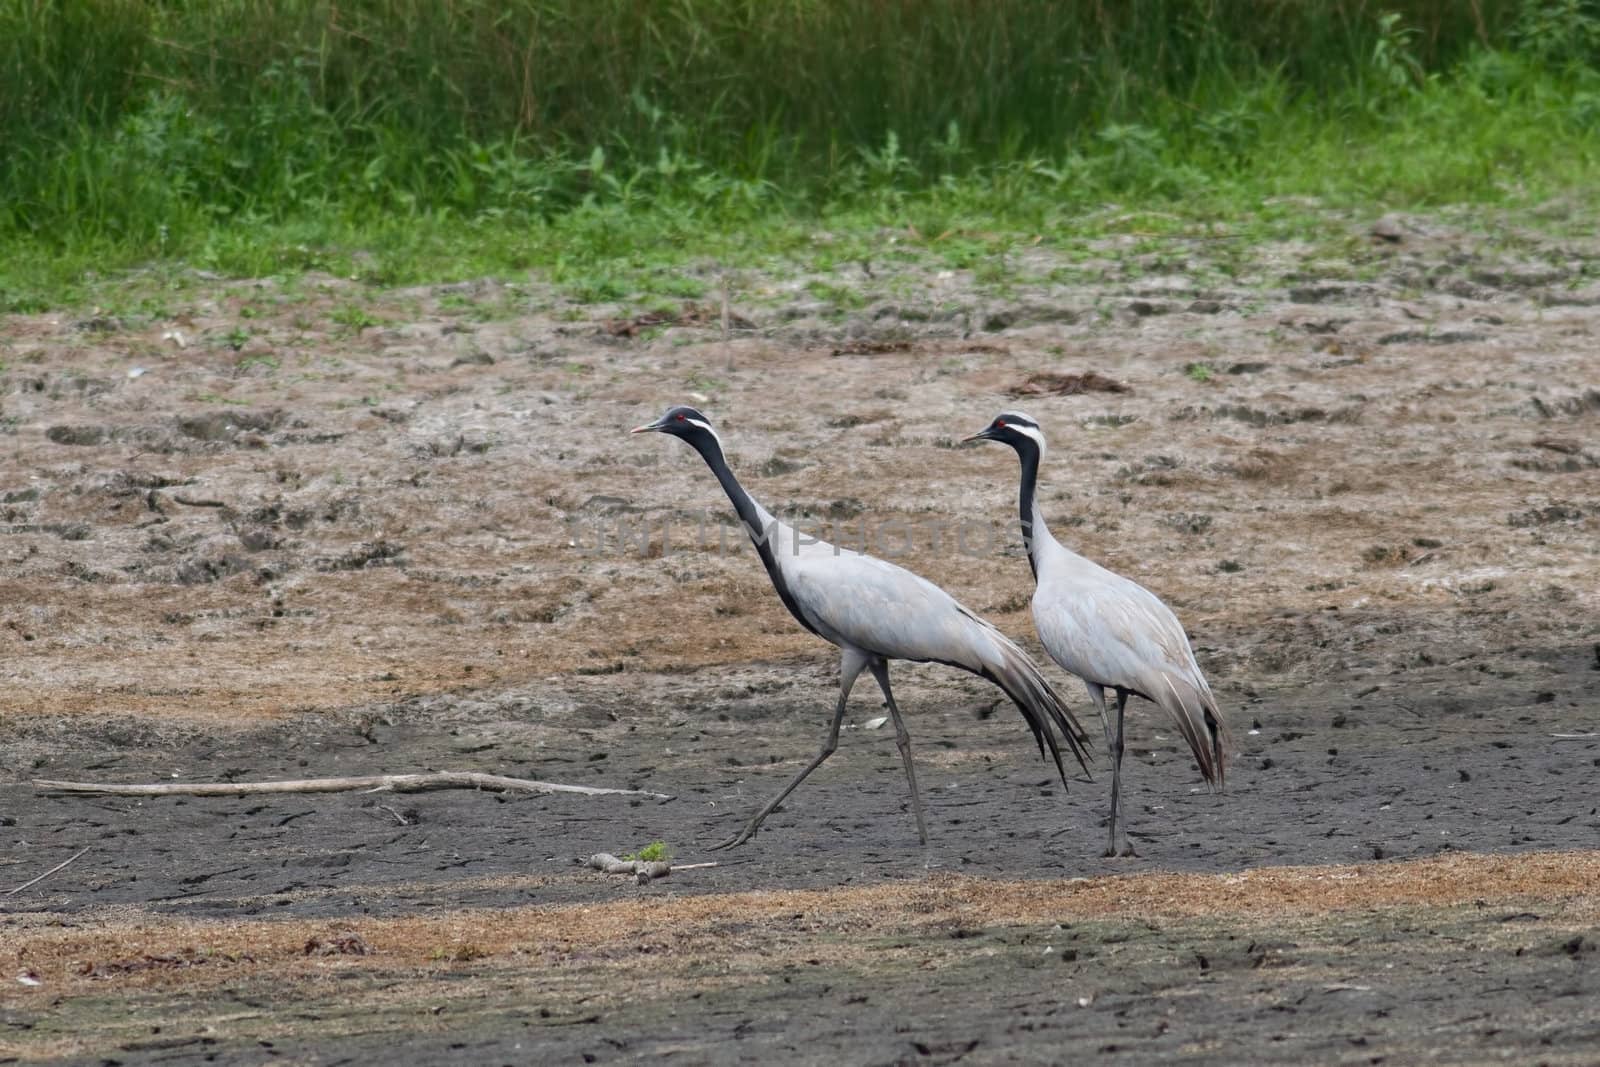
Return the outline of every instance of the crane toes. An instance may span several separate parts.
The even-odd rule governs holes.
[[[754,836],[755,828],[751,826],[747,826],[739,833],[719,843],[709,847],[708,851],[715,851],[726,850],[740,846],[748,842],[750,838]]]

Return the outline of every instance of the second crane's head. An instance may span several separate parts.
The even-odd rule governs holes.
[[[671,407],[655,422],[633,428],[630,433],[660,432],[681,438],[697,449],[704,451],[707,446],[713,446],[720,451],[720,440],[708,419],[695,408],[680,405]]]
[[[984,430],[963,439],[964,442],[979,441],[994,441],[1009,445],[1020,452],[1033,448],[1042,456],[1045,450],[1044,437],[1037,421],[1030,416],[1019,412],[1002,412]]]

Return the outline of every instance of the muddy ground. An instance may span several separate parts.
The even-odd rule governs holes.
[[[238,282],[133,278],[114,306],[0,322],[0,894],[87,850],[61,871],[0,900],[0,1061],[375,1063],[404,1041],[421,1062],[815,1061],[876,1062],[1591,1062],[1600,1057],[1600,806],[1600,290],[1596,239],[1410,217],[1349,221],[1340,246],[1112,237],[1083,247],[1010,249],[961,269],[929,267],[913,235],[885,234],[880,258],[821,271],[814,257],[759,273],[704,269],[696,303],[584,305],[533,279],[383,292],[335,278]],[[1015,461],[1005,449],[953,447],[1005,406],[1028,409],[1051,434],[1040,502],[1061,539],[1157,590],[1183,617],[1238,740],[1226,794],[1205,793],[1173,729],[1135,704],[1128,775],[1137,859],[1102,860],[1107,783],[1054,782],[1013,711],[985,683],[937,666],[895,668],[929,806],[930,848],[919,850],[892,735],[869,685],[858,686],[840,751],[742,851],[707,853],[812,754],[831,710],[835,656],[785,615],[699,459],[678,442],[623,432],[686,399],[716,418],[736,469],[765,504],[899,556],[1031,647],[1030,578],[1013,525]],[[462,769],[670,793],[675,801],[451,793],[140,799],[46,796],[30,780],[236,780]],[[573,857],[656,841],[684,862],[722,861],[644,886],[575,867]],[[1054,675],[1097,737],[1080,689]]]

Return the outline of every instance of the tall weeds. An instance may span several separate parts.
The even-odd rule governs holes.
[[[0,237],[43,249],[100,245],[147,257],[212,243],[241,228],[337,222],[352,233],[397,219],[546,221],[587,205],[679,206],[727,214],[852,202],[886,204],[964,180],[1046,182],[1061,195],[1185,196],[1216,183],[1317,184],[1307,162],[1343,143],[1334,167],[1361,169],[1360,147],[1417,122],[1450,128],[1480,154],[1441,185],[1458,189],[1487,164],[1531,149],[1530,121],[1558,143],[1584,142],[1600,118],[1600,4],[1588,0],[592,0],[0,0]],[[1492,121],[1512,107],[1521,130]]]

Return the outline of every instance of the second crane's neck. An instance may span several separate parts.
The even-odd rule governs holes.
[[[1033,440],[1024,438],[1014,444],[1021,463],[1021,477],[1019,495],[1019,513],[1021,529],[1031,568],[1037,580],[1042,549],[1052,539],[1044,520],[1037,510],[1036,503],[1038,473],[1041,460],[1041,448]]]

